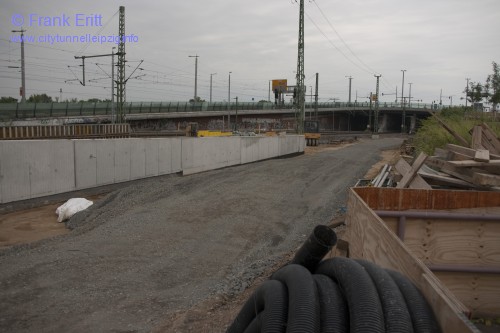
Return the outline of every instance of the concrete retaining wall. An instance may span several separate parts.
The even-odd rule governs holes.
[[[217,137],[195,138],[174,138],[83,140],[45,140],[23,141],[0,141],[0,203],[29,199],[116,183],[174,173],[182,171],[184,175],[220,168],[303,152],[305,148],[304,136],[294,135],[278,137]]]

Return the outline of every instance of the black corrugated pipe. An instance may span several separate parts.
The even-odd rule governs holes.
[[[305,267],[312,272],[316,269],[316,267],[323,258],[335,245],[337,241],[337,237],[334,230],[324,225],[317,225],[307,240],[298,251],[290,263],[301,265]]]
[[[318,274],[314,274],[313,277],[317,287],[320,305],[320,333],[345,333],[349,332],[349,315],[346,301],[339,287],[332,279],[327,276]]]
[[[320,324],[320,308],[318,295],[315,283],[310,272],[303,266],[294,264],[290,264],[282,268],[273,274],[271,279],[280,281],[286,285],[288,292],[288,316],[287,333],[315,333],[319,332]]]
[[[338,283],[345,296],[349,310],[350,332],[359,333],[385,333],[385,328],[384,317],[381,302],[375,286],[371,278],[366,271],[361,265],[350,259],[339,257],[324,261],[319,265],[315,273],[318,274],[323,274],[328,276]]]
[[[401,332],[414,333],[411,318],[407,308],[405,300],[397,285],[391,277],[385,270],[371,262],[359,259],[356,262],[363,266],[372,279],[379,295],[381,302],[385,320],[386,333],[399,333]]]
[[[386,269],[387,271],[399,288],[404,297],[406,304],[412,320],[413,329],[415,333],[440,333],[441,331],[431,307],[421,293],[410,280],[400,273],[398,272]]]
[[[269,332],[274,332],[278,333],[286,331],[286,326],[288,310],[288,295],[286,286],[278,280],[268,280],[263,283],[252,295],[246,302],[233,322],[226,332],[231,333],[238,333],[258,331]]]

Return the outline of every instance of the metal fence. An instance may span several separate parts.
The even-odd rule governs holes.
[[[84,138],[121,138],[130,137],[131,130],[129,124],[77,124],[75,125],[48,125],[26,126],[14,126],[0,127],[0,140],[14,140],[37,139]]]
[[[63,102],[61,103],[0,103],[0,121],[6,121],[18,119],[62,117],[95,116],[104,116],[112,114],[111,106],[111,102],[85,102],[75,103]],[[205,102],[201,103],[177,102],[129,102],[124,104],[124,114],[153,113],[214,111],[235,110],[271,110],[279,108],[270,102],[247,102],[231,103],[221,102],[209,103]],[[333,102],[327,102],[325,103],[318,103],[318,109],[371,107],[369,102],[359,103]],[[380,103],[378,107],[385,108],[401,108],[401,103]],[[436,108],[429,104],[412,103],[411,108],[427,109]],[[282,109],[293,109],[293,104],[289,103],[278,107]],[[306,103],[306,109],[314,109],[314,103]]]

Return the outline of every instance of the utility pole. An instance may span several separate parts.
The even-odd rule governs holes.
[[[124,122],[124,113],[125,91],[125,87],[126,83],[125,78],[125,22],[125,7],[120,5],[119,10],[119,34],[120,42],[118,46],[118,56],[117,89],[118,115],[119,121],[120,123]]]
[[[348,102],[350,106],[351,103],[351,92],[352,78],[353,80],[352,76],[344,76],[349,79],[349,95]]]
[[[21,37],[21,78],[22,82],[21,89],[21,103],[25,103],[26,101],[26,96],[25,75],[25,64],[24,43],[24,32],[26,32],[26,30],[23,29],[19,30],[12,30],[13,34],[19,32]]]
[[[468,105],[468,96],[469,82],[470,78],[466,78],[467,83],[466,88],[466,96],[465,101],[466,99],[465,105],[466,109]]]
[[[442,96],[443,98],[442,93],[442,88],[440,91],[440,106],[442,106]]]
[[[314,106],[315,114],[315,121],[318,121],[318,98],[319,80],[319,73],[316,73],[316,81],[315,98],[315,108]]]
[[[213,75],[215,75],[218,73],[211,73],[210,76],[210,103],[212,103],[212,79]]]
[[[232,72],[230,70],[229,74],[228,85],[228,129],[230,129],[230,99],[231,81],[231,74]]]
[[[402,106],[402,118],[401,129],[401,133],[403,133],[404,132],[406,116],[405,114],[405,110],[404,93],[404,78],[406,70],[405,69],[401,70],[403,74],[402,77],[403,77],[402,80],[401,100]]]
[[[238,97],[235,97],[236,104],[235,105],[235,109],[236,113],[235,114],[235,118],[234,131],[237,131],[238,130],[237,126],[238,108]]]
[[[194,93],[194,97],[193,102],[195,103],[197,100],[197,80],[198,62],[198,55],[192,56],[191,55],[188,57],[195,58],[195,80]]]
[[[112,120],[113,125],[116,121],[115,108],[115,102],[114,98],[115,92],[115,84],[114,69],[115,65],[114,63],[115,47],[112,47],[112,58],[111,77],[111,82],[112,86],[111,91],[111,102]]]
[[[405,72],[408,71],[404,69],[400,71],[403,73],[402,78],[402,88],[401,92],[402,96],[401,98],[402,108],[404,108],[404,80]]]
[[[382,75],[378,74],[380,75],[373,75],[375,76],[377,80],[376,87],[376,93],[375,108],[374,127],[374,132],[377,133],[378,133],[378,125],[379,107],[379,80]]]
[[[269,80],[268,95],[268,102],[270,102],[271,90],[271,80]]]
[[[408,104],[409,110],[411,107],[411,94],[412,84],[414,83],[408,83],[409,85],[409,91]]]
[[[369,110],[369,122],[367,128],[369,129],[371,128],[372,120],[372,111],[373,113],[372,106],[372,99],[373,93],[371,92],[370,91],[369,100],[370,105]],[[373,129],[372,132],[373,134]]]
[[[299,23],[298,48],[298,55],[297,66],[296,81],[297,97],[296,108],[297,134],[303,134],[304,132],[305,98],[305,90],[304,83],[305,79],[304,60],[304,51],[305,47],[304,42],[304,0],[300,0]]]

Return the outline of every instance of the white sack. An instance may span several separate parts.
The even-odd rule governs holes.
[[[91,206],[94,203],[84,198],[71,198],[67,202],[60,206],[56,209],[56,213],[58,216],[58,222],[62,222],[72,217],[76,213],[84,210]]]

